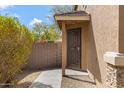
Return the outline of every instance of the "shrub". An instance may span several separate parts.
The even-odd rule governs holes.
[[[19,23],[19,21],[11,17],[0,16],[0,83],[4,83],[10,81],[12,81],[16,74],[20,71],[21,71],[21,67],[25,64],[27,59],[30,52],[30,50],[32,46],[32,37],[28,29],[24,26]]]

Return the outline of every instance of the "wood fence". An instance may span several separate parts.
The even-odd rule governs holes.
[[[33,47],[31,53],[29,57],[28,62],[25,67],[25,69],[34,69],[32,70],[36,69],[34,70],[39,69],[48,69],[52,67],[59,67],[61,66],[62,58],[62,52],[61,41],[57,41],[59,42],[37,42],[33,44]]]

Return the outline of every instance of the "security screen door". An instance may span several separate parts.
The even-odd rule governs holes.
[[[80,69],[81,67],[81,29],[79,28],[75,28],[77,29],[69,29],[67,32],[67,67],[69,68],[76,69]]]

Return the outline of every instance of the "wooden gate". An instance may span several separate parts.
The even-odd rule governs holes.
[[[81,67],[81,29],[79,28],[75,28],[77,29],[69,29],[67,32],[67,67],[69,68],[76,69],[80,69]]]

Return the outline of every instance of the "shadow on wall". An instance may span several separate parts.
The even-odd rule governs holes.
[[[89,24],[88,38],[88,48],[89,46],[88,51],[88,66],[87,64],[89,72],[94,76],[94,79],[100,82],[103,82],[101,80],[101,76],[99,64],[98,60],[97,56],[98,57],[96,49],[96,45],[94,37],[93,29],[92,24],[92,18]]]

